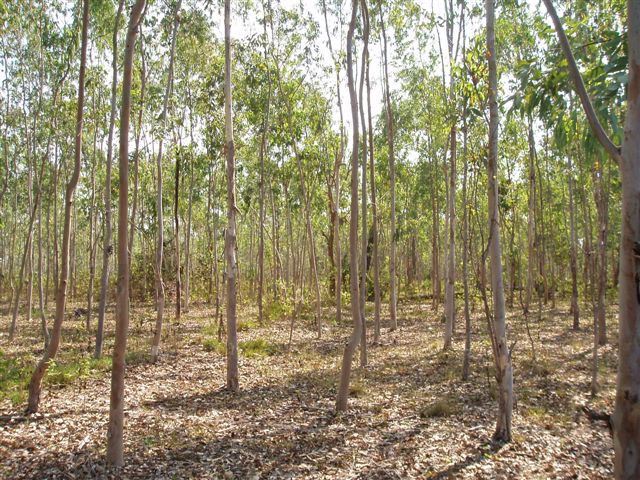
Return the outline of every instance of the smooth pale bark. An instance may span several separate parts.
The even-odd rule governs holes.
[[[511,440],[511,426],[513,403],[513,378],[510,352],[508,348],[506,334],[505,304],[500,239],[499,203],[498,180],[497,176],[499,115],[497,99],[498,81],[495,42],[495,9],[494,0],[486,0],[487,55],[489,78],[488,86],[489,122],[488,185],[489,231],[489,250],[491,269],[491,283],[493,298],[493,318],[491,335],[498,388],[498,415],[496,429],[493,437],[495,441],[507,442]]]
[[[265,158],[268,154],[268,135],[270,126],[269,122],[270,118],[270,109],[272,92],[271,75],[270,70],[267,66],[267,75],[268,89],[266,109],[264,116],[262,128],[259,153],[260,175],[259,185],[260,189],[259,208],[259,224],[258,270],[258,303],[259,323],[264,324],[263,311],[264,281],[264,254],[265,214]],[[267,36],[267,30],[266,26],[267,22],[267,13],[265,9],[263,23],[263,31],[265,36],[264,61],[268,66],[268,56],[266,40]]]
[[[231,0],[225,0],[224,7],[225,39],[224,101],[225,107],[225,144],[227,191],[227,227],[225,235],[225,247],[227,294],[227,341],[226,345],[227,365],[226,386],[228,390],[235,392],[239,390],[238,353],[237,336],[237,319],[236,315],[237,301],[237,289],[236,280],[237,270],[236,247],[237,242],[236,235],[236,184],[235,149],[233,131],[232,87],[231,66],[232,62],[231,39],[231,18],[230,6]]]
[[[615,408],[612,421],[615,458],[614,463],[614,474],[617,479],[633,479],[640,477],[640,418],[638,414],[640,395],[640,161],[640,2],[627,0],[627,33],[629,68],[627,107],[624,130],[624,140],[620,152],[605,134],[596,116],[572,55],[570,46],[551,0],[543,0],[552,18],[575,85],[595,135],[610,155],[620,166],[622,196],[622,226],[620,250],[619,293],[619,336],[618,365]]]
[[[578,298],[577,260],[577,237],[575,223],[575,212],[574,189],[573,167],[570,155],[568,161],[569,204],[570,222],[570,266],[572,285],[571,310],[573,317],[573,330],[579,330],[579,315],[580,317]]]
[[[361,207],[362,213],[361,246],[361,257],[360,304],[361,326],[360,355],[360,366],[367,366],[367,341],[366,318],[367,264],[367,248],[368,244],[367,213],[367,126],[364,113],[364,107],[363,96],[366,73],[369,63],[368,59],[369,25],[368,12],[366,0],[361,0],[362,15],[363,23],[363,52],[361,60],[360,80],[359,89],[359,104],[360,120],[363,132],[361,170]]]
[[[118,69],[118,31],[124,5],[124,0],[119,0],[115,21],[112,42],[113,55],[112,60],[112,71],[111,100],[109,130],[107,146],[106,171],[104,197],[105,211],[103,231],[104,235],[103,240],[102,267],[98,313],[98,319],[94,357],[99,359],[102,355],[104,324],[108,292],[108,285],[110,266],[110,258],[113,252],[113,248],[111,244],[112,237],[111,183],[113,155],[113,138],[115,125]]]
[[[129,136],[133,61],[136,39],[145,6],[145,0],[137,0],[131,11],[125,44],[122,89],[122,100],[120,116],[119,151],[118,233],[117,258],[117,278],[115,342],[113,352],[106,459],[109,464],[119,467],[124,464],[123,440],[124,430],[124,396],[125,360],[129,318],[129,255],[128,250],[129,166]]]
[[[96,254],[96,249],[97,245],[95,239],[97,238],[96,231],[96,223],[97,219],[96,208],[96,180],[95,176],[96,164],[97,138],[98,129],[94,127],[93,148],[92,153],[91,176],[91,187],[90,208],[88,220],[89,222],[89,250],[88,254],[89,276],[89,283],[87,291],[87,310],[85,322],[86,331],[90,331],[91,323],[94,294],[93,294],[95,278]],[[93,97],[93,112],[96,113],[95,96]]]
[[[469,375],[471,351],[471,321],[469,299],[469,268],[468,270],[470,244],[469,239],[469,208],[465,207],[463,210],[463,250],[462,254],[463,268],[464,311],[465,323],[465,343],[463,360],[462,379],[467,380]],[[468,197],[467,192],[468,182],[468,167],[467,144],[467,118],[465,113],[463,120],[463,183],[462,193],[463,199],[463,205],[468,206]]]
[[[370,187],[371,195],[372,225],[372,240],[373,244],[372,249],[374,296],[374,334],[373,343],[377,345],[380,341],[381,327],[380,321],[381,313],[380,269],[378,235],[379,222],[376,198],[375,168],[374,155],[374,148],[373,127],[371,107],[370,68],[368,57],[367,67],[365,71],[365,77],[367,92],[367,112],[369,129],[368,130],[368,138],[369,146],[368,150],[369,156]],[[367,25],[369,25],[368,10],[367,12]]]
[[[155,277],[155,283],[157,299],[156,304],[156,319],[154,335],[152,340],[151,353],[152,361],[156,361],[159,355],[163,323],[165,299],[165,293],[164,284],[162,276],[164,245],[163,195],[162,164],[163,153],[164,133],[166,128],[169,103],[172,94],[174,65],[176,45],[177,33],[180,21],[179,16],[179,12],[181,5],[181,0],[179,0],[175,11],[168,71],[168,75],[167,84],[163,101],[163,108],[161,122],[161,135],[159,140],[158,153],[156,160],[157,189],[156,196],[157,226],[158,230],[156,250]]]
[[[388,149],[390,187],[390,242],[391,246],[390,251],[390,264],[389,268],[390,274],[390,311],[391,329],[394,330],[398,328],[397,317],[397,288],[396,284],[397,242],[396,219],[395,169],[394,138],[394,120],[391,99],[388,69],[387,46],[387,40],[382,9],[380,7],[380,21],[383,43],[383,67],[386,120]]]
[[[456,140],[457,128],[452,126],[450,136],[450,162],[448,198],[447,202],[448,206],[448,232],[447,263],[445,285],[445,328],[443,349],[447,349],[451,348],[455,319],[455,230],[456,226],[455,217],[456,168],[456,153],[457,138]]]
[[[82,137],[84,105],[85,86],[86,57],[88,40],[89,8],[89,0],[84,0],[82,14],[82,34],[77,107],[74,152],[74,169],[67,185],[65,199],[65,211],[60,278],[56,298],[56,309],[54,322],[48,347],[36,367],[30,380],[27,413],[37,413],[39,405],[42,380],[51,361],[57,354],[61,338],[62,323],[64,318],[66,303],[68,276],[73,197],[80,177]]]
[[[332,219],[334,248],[335,260],[334,261],[336,317],[336,321],[339,325],[342,321],[342,259],[340,235],[340,217],[339,213],[340,199],[340,168],[344,159],[345,147],[344,122],[341,95],[340,65],[334,54],[328,22],[326,6],[325,0],[322,0],[322,7],[330,54],[335,67],[336,79],[336,88],[338,108],[340,117],[340,153],[336,158],[334,165],[334,186]]]
[[[600,167],[592,172],[593,184],[598,223],[597,234],[597,268],[593,273],[595,277],[594,283],[597,291],[596,312],[596,316],[598,325],[597,332],[597,340],[599,345],[605,345],[607,341],[606,314],[606,306],[605,302],[606,290],[607,264],[606,248],[608,232],[608,191],[605,190],[604,183],[604,168],[600,162]]]
[[[536,156],[532,120],[530,116],[528,119],[528,142],[529,152],[528,175],[528,211],[527,220],[528,224],[527,235],[527,244],[528,248],[527,261],[527,281],[524,305],[524,312],[526,315],[529,311],[536,279],[535,277],[536,233],[536,217],[535,213],[536,207],[536,175],[535,162]]]
[[[350,219],[349,241],[350,251],[350,299],[353,328],[352,332],[343,354],[338,393],[336,403],[336,411],[347,411],[350,377],[354,353],[361,339],[362,328],[359,297],[358,254],[358,173],[359,140],[358,109],[353,68],[353,43],[357,17],[357,13],[359,0],[352,0],[352,13],[347,36],[347,74],[351,108],[352,126],[351,183]]]

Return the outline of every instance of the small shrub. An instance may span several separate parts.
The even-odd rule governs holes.
[[[259,338],[257,339],[241,342],[240,341],[238,345],[240,350],[245,357],[264,356],[274,355],[277,351],[277,347],[263,339]]]
[[[237,327],[236,327],[238,332],[244,332],[257,327],[257,323],[255,321],[249,320],[241,320],[237,322]]]
[[[205,351],[210,352],[215,352],[223,356],[226,352],[226,347],[225,343],[217,340],[217,338],[206,338],[203,342],[203,347]]]
[[[422,418],[447,417],[455,414],[459,412],[460,408],[457,402],[453,399],[449,398],[438,400],[420,409],[419,413]]]

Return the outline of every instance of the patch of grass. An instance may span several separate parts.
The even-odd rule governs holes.
[[[240,350],[245,357],[266,356],[272,355],[277,353],[277,347],[264,339],[258,338],[259,339],[250,340],[242,342],[239,342],[238,346]]]
[[[100,372],[109,371],[111,368],[111,357],[103,357],[99,359],[89,358],[84,358],[77,360],[66,362],[56,362],[52,361],[47,371],[45,381],[49,384],[55,386],[62,386],[70,384],[79,379],[85,379]]]
[[[149,363],[151,359],[149,351],[145,350],[129,350],[126,354],[126,365],[135,365],[140,364]]]
[[[208,337],[217,337],[218,333],[218,329],[219,327],[217,323],[210,323],[206,325],[201,329],[201,331],[202,335]]]
[[[356,380],[350,383],[349,394],[351,397],[360,398],[364,396],[366,392],[365,383],[360,380]]]
[[[264,308],[264,317],[268,320],[279,320],[285,318],[293,313],[294,309],[293,303],[289,301],[285,302],[279,301],[274,301],[266,304]]]
[[[258,326],[257,322],[256,322],[252,320],[239,320],[237,324],[237,331],[240,332],[244,332],[257,327]]]
[[[26,389],[32,369],[31,363],[17,358],[10,358],[5,356],[4,352],[0,351],[0,400],[9,399],[13,405],[21,403],[26,399]]]
[[[454,415],[460,412],[461,408],[459,403],[454,398],[444,398],[436,401],[419,409],[419,413],[420,417],[425,418],[446,417]]]
[[[219,341],[215,338],[210,337],[204,339],[202,343],[204,350],[208,352],[215,352],[223,356],[226,352],[226,346],[224,342]]]

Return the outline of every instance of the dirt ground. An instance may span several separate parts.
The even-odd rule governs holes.
[[[617,318],[612,310],[609,315],[610,344],[600,349],[600,394],[593,400],[589,394],[591,372],[592,314],[584,312],[581,331],[573,331],[566,304],[531,315],[527,323],[520,311],[509,315],[509,344],[516,342],[513,350],[516,402],[513,423],[513,442],[504,446],[491,444],[496,412],[495,389],[485,320],[480,311],[474,312],[471,375],[468,381],[460,380],[464,339],[460,312],[453,351],[441,352],[443,324],[429,304],[416,300],[399,304],[399,329],[393,332],[383,323],[382,345],[368,347],[369,365],[353,370],[350,407],[346,414],[333,414],[339,365],[350,326],[332,324],[332,308],[326,305],[322,339],[317,339],[310,313],[295,324],[291,345],[288,349],[290,319],[283,318],[258,327],[255,308],[244,306],[239,313],[244,324],[238,338],[249,345],[240,359],[241,393],[234,395],[225,391],[225,357],[215,339],[211,308],[207,305],[194,305],[165,340],[163,354],[156,364],[149,363],[148,347],[155,314],[150,307],[132,309],[126,386],[126,466],[120,471],[109,470],[104,462],[110,379],[108,368],[94,369],[90,364],[79,377],[45,384],[40,413],[27,418],[22,415],[24,404],[20,392],[0,400],[0,477],[9,479],[72,478],[219,478],[223,479],[296,478],[352,479],[447,478],[603,479],[612,477],[612,442],[605,424],[591,422],[579,409],[584,405],[610,413],[614,396]],[[20,327],[17,343],[9,346],[6,333],[10,319],[3,315],[0,319],[0,349],[6,365],[32,365],[42,350],[37,321]],[[85,330],[84,321],[71,316],[65,325],[59,365],[91,359],[93,335]],[[106,353],[110,351],[114,326],[109,323]],[[7,389],[7,372],[0,379]]]

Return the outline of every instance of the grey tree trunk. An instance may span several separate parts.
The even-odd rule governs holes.
[[[236,309],[237,293],[236,277],[237,273],[236,247],[237,243],[236,236],[236,213],[237,209],[236,202],[235,179],[236,175],[235,166],[235,149],[233,133],[232,86],[231,67],[232,61],[230,0],[225,0],[224,7],[225,41],[225,67],[224,80],[225,112],[225,145],[227,188],[227,227],[225,237],[226,276],[227,288],[227,342],[226,346],[227,364],[227,380],[226,385],[228,390],[235,392],[239,390],[237,327]]]
[[[498,81],[495,42],[495,9],[494,0],[486,0],[487,53],[489,78],[489,142],[488,165],[489,244],[489,249],[491,268],[491,282],[493,298],[493,318],[491,335],[498,388],[498,415],[496,428],[493,438],[497,441],[507,442],[511,440],[511,426],[513,402],[513,378],[510,352],[508,348],[506,334],[505,306],[500,238],[498,175],[497,165],[498,157],[498,145],[499,115],[497,99]]]

